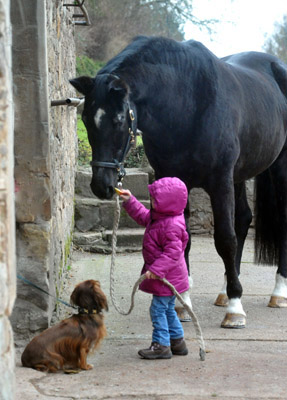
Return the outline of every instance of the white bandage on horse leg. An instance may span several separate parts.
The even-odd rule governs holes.
[[[246,316],[246,314],[243,309],[242,303],[240,298],[233,298],[229,300],[229,303],[227,307],[226,313],[229,314],[241,314],[245,316]]]
[[[224,282],[222,288],[219,293],[222,294],[228,295],[227,294],[227,278],[225,273],[224,276]]]
[[[287,298],[287,278],[285,278],[279,274],[277,272],[276,277],[275,287],[273,291],[272,296],[275,296]]]
[[[191,276],[189,274],[188,278],[189,282],[189,290],[185,292],[181,293],[181,295],[183,299],[192,310],[192,305],[191,301],[190,296],[191,289],[193,285],[193,280]],[[176,301],[175,307],[179,308],[183,306],[177,298]]]
[[[189,282],[189,289],[190,291],[193,286],[193,280],[191,276],[189,274],[188,278]]]
[[[180,294],[183,299],[183,300],[192,310],[192,304],[191,302],[189,290],[188,291],[181,293]],[[176,303],[175,307],[179,308],[183,308],[183,306],[178,299],[176,299]]]

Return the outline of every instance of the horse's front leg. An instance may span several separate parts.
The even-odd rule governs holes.
[[[186,207],[184,211],[184,215],[186,224],[186,228],[189,238],[187,245],[185,249],[185,259],[188,271],[189,277],[191,274],[189,260],[189,254],[191,246],[191,241],[190,222],[190,212],[189,199],[186,206]]]
[[[244,182],[234,185],[235,193],[235,229],[237,241],[237,247],[235,263],[238,276],[240,276],[240,267],[243,249],[245,241],[252,219],[252,213],[249,206],[247,201],[246,188],[245,182]],[[222,288],[214,304],[218,306],[228,306],[228,300],[226,286],[226,273],[224,276],[224,283]]]
[[[189,282],[189,286],[190,286],[188,291],[181,293],[181,295],[186,304],[192,309],[192,303],[190,297],[191,290],[193,283],[193,281],[191,275],[189,260],[189,255],[191,244],[191,235],[189,226],[190,212],[189,202],[188,200],[184,213],[186,224],[187,232],[189,236],[189,240],[186,247],[185,252],[185,259],[188,271]],[[176,298],[176,304],[175,308],[177,312],[179,319],[183,322],[187,322],[191,321],[191,317],[188,312]]]
[[[221,326],[225,328],[241,328],[245,327],[246,321],[246,316],[241,303],[242,289],[236,268],[236,262],[237,242],[234,224],[235,205],[234,188],[232,178],[224,180],[222,179],[216,180],[216,184],[208,191],[210,196],[214,217],[214,237],[216,250],[223,260],[225,267],[226,279],[227,283],[226,288],[229,301],[227,307],[226,314]]]

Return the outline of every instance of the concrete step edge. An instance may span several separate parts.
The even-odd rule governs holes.
[[[123,180],[123,187],[128,188],[137,198],[148,199],[149,197],[148,187],[149,179],[148,173],[140,169],[134,168],[126,168],[126,175]],[[90,185],[92,177],[92,172],[90,167],[79,167],[76,173],[76,180],[75,184],[76,188],[76,193],[82,197],[88,197],[94,199],[95,197],[91,190]]]
[[[111,205],[114,207],[116,202],[115,199],[111,200],[102,200],[95,197],[91,198],[92,197],[83,197],[76,194],[75,196],[75,200],[76,204],[83,205],[96,206],[107,205]],[[149,207],[150,201],[149,199],[142,199],[138,198],[139,201],[145,205],[148,205]],[[120,204],[122,204],[122,200],[120,200]]]
[[[83,232],[75,231],[74,233],[73,244],[75,248],[90,252],[110,254],[112,250],[111,243],[112,245],[112,238],[113,230],[106,230],[101,232]],[[125,229],[119,229],[117,232],[117,252],[129,252],[140,251],[142,248],[142,240],[144,232],[144,229],[138,228],[134,229],[129,228]]]

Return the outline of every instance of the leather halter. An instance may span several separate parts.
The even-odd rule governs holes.
[[[126,172],[124,168],[124,160],[131,146],[134,142],[137,128],[136,118],[134,110],[131,107],[129,102],[128,101],[129,115],[129,126],[128,131],[129,129],[129,135],[120,161],[116,159],[113,159],[113,162],[99,161],[92,160],[89,164],[93,167],[99,167],[116,169],[118,173],[118,181],[120,182],[126,174]]]

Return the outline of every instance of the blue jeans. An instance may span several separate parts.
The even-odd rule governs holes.
[[[175,339],[181,338],[185,335],[180,321],[174,308],[175,306],[175,296],[159,296],[153,295],[153,296],[150,308],[150,314],[152,322],[153,327],[152,342],[156,342],[164,346],[170,346],[170,338]]]

